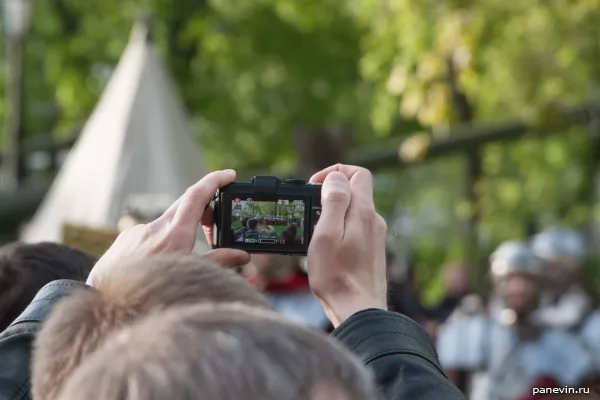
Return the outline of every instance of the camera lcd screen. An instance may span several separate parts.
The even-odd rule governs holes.
[[[255,201],[251,198],[237,198],[232,199],[231,206],[231,229],[233,233],[233,240],[235,244],[244,245],[269,245],[298,246],[304,244],[305,222],[305,214],[306,204],[304,200],[288,200],[280,199]]]

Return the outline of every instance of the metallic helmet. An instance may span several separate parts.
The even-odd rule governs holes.
[[[586,252],[586,248],[584,238],[576,231],[565,229],[554,228],[545,231],[537,235],[532,239],[531,246],[534,253],[543,261],[555,263],[566,268],[577,268],[581,266],[585,258]]]
[[[508,241],[500,245],[490,257],[490,265],[492,277],[495,281],[501,279],[512,273],[522,273],[534,275],[541,274],[543,265],[541,261],[531,250],[526,243],[518,241]]]

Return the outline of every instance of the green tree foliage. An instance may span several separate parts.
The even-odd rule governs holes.
[[[378,86],[372,117],[374,127],[389,129],[389,120],[384,115],[394,108],[408,118],[415,117],[424,125],[434,130],[457,122],[460,106],[453,97],[453,83],[472,110],[472,120],[492,123],[515,118],[535,119],[541,122],[539,131],[531,133],[531,139],[517,144],[490,146],[485,153],[484,167],[486,178],[481,183],[479,192],[483,199],[484,222],[501,237],[524,233],[519,225],[522,220],[546,213],[578,223],[589,216],[577,209],[577,194],[582,183],[589,186],[583,175],[586,163],[592,161],[585,157],[589,140],[576,129],[553,125],[550,119],[557,104],[574,104],[597,96],[600,83],[600,2],[594,0],[573,2],[528,0],[517,2],[495,1],[478,2],[448,1],[444,2],[392,0],[388,1],[364,1],[363,21],[371,26],[362,63],[364,75]],[[544,133],[560,130],[562,135],[552,138],[543,138]]]
[[[263,201],[245,201],[243,208],[237,211],[241,217],[252,217],[256,216],[269,217],[277,217],[295,219],[300,219],[304,217],[305,207],[304,203],[300,204],[290,202],[288,203],[282,203]]]
[[[143,11],[152,15],[156,42],[175,77],[213,167],[228,165],[236,167],[271,167],[290,170],[296,162],[295,144],[290,133],[298,129],[350,126],[367,131],[360,111],[367,109],[368,91],[362,83],[359,69],[361,30],[351,9],[333,0],[312,0],[300,2],[289,0],[257,0],[240,2],[231,0],[150,0],[142,2],[132,0],[84,2],[73,0],[50,0],[35,3],[34,27],[28,42],[27,73],[27,91],[30,95],[29,113],[37,113],[32,104],[48,104],[59,108],[58,120],[42,119],[39,114],[30,116],[29,132],[57,130],[67,131],[85,121],[126,43],[133,22]]]
[[[516,237],[525,237],[529,226],[562,223],[581,226],[591,220],[590,196],[594,189],[593,177],[598,163],[590,145],[591,140],[584,128],[559,125],[554,119],[556,108],[598,98],[600,86],[600,0],[570,1],[566,0],[482,1],[423,1],[401,0],[377,1],[363,0],[362,23],[370,29],[363,41],[362,73],[375,87],[371,121],[373,127],[383,133],[391,129],[389,114],[399,113],[406,118],[415,118],[439,139],[453,139],[437,135],[446,132],[445,128],[464,120],[492,124],[517,118],[537,121],[537,127],[525,140],[511,144],[496,144],[485,149],[483,156],[483,176],[478,185],[479,205],[465,202],[464,191],[456,193],[456,185],[464,185],[464,170],[453,160],[439,160],[433,165],[412,174],[417,180],[403,180],[396,185],[411,213],[416,216],[433,207],[444,210],[447,217],[421,235],[422,247],[427,250],[432,237],[444,236],[438,243],[447,248],[446,254],[460,255],[464,244],[456,241],[450,230],[463,234],[464,222],[476,208],[481,215],[480,245],[488,250],[500,241]]]

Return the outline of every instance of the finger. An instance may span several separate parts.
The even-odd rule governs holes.
[[[214,243],[214,225],[215,223],[214,216],[215,218],[213,206],[208,206],[204,212],[201,218],[201,225],[207,241],[210,247],[212,247]]]
[[[321,194],[322,211],[316,229],[315,233],[330,236],[332,235],[338,238],[343,238],[345,229],[345,216],[351,202],[351,190],[348,178],[340,172],[335,171],[328,174],[324,181]]]
[[[349,178],[353,201],[357,205],[370,207],[374,209],[374,201],[373,196],[374,192],[373,187],[373,177],[370,171],[361,167],[354,167],[351,175]]]
[[[322,183],[331,172],[339,172],[344,174],[349,179],[354,203],[354,196],[356,196],[357,203],[363,203],[374,208],[373,195],[373,180],[371,172],[367,169],[362,167],[342,164],[336,164],[316,173],[310,178],[310,182],[318,183]]]
[[[163,214],[159,219],[165,219],[171,221],[173,218],[179,206],[184,195],[183,195],[173,203]]]
[[[224,170],[210,173],[188,189],[182,197],[171,222],[173,228],[189,229],[195,232],[205,211],[207,205],[213,197],[218,189],[235,181],[236,173],[232,170]]]
[[[228,249],[225,248],[213,250],[205,254],[204,256],[221,265],[228,268],[241,266],[245,265],[249,263],[251,258],[247,252],[241,250],[233,249]]]
[[[361,180],[365,178],[371,178],[371,174],[370,171],[362,167],[350,165],[341,164],[337,164],[326,168],[316,173],[311,177],[309,181],[316,183],[321,183],[325,180],[326,176],[335,171],[343,173],[350,180],[357,178]]]
[[[361,168],[361,170],[357,171],[350,180],[350,184],[352,201],[347,212],[347,219],[353,221],[359,221],[370,220],[374,218],[378,215],[375,209],[373,194],[373,180],[370,171]],[[353,223],[351,228],[361,229],[359,227],[360,223]]]
[[[323,183],[325,179],[328,174],[335,171],[339,171],[341,164],[337,164],[332,166],[331,166],[324,169],[314,174],[309,180],[309,182],[318,183]]]

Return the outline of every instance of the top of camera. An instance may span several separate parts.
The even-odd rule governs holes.
[[[238,193],[242,192],[247,193],[249,192],[254,194],[263,195],[274,195],[288,193],[301,194],[299,193],[310,194],[321,189],[318,186],[301,179],[288,179],[282,180],[274,176],[254,176],[250,182],[236,182],[226,186],[220,190],[224,193]]]

